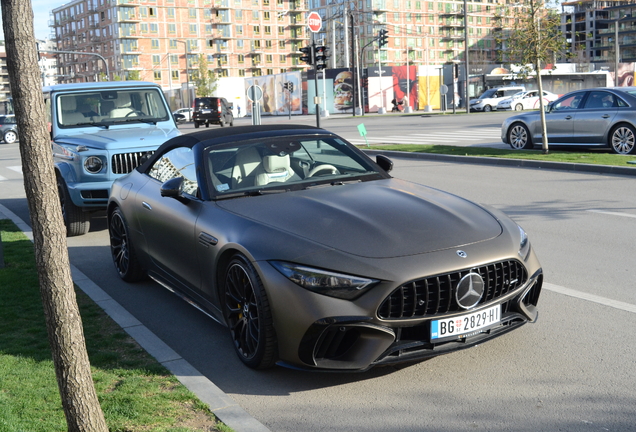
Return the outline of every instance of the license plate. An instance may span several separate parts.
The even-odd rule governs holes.
[[[211,112],[211,110],[209,109],[202,109],[201,112],[203,114],[210,114]]]
[[[456,338],[474,333],[478,333],[499,323],[501,319],[501,306],[497,305],[492,307],[475,312],[446,319],[431,321],[431,341],[435,341],[448,338]]]

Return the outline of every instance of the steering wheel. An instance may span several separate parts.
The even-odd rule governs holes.
[[[313,176],[317,173],[321,171],[327,170],[331,170],[331,174],[340,174],[340,173],[336,167],[332,165],[326,164],[322,164],[324,165],[320,165],[313,168],[309,171],[307,176],[308,178]]]
[[[129,117],[134,115],[137,116],[143,116],[147,115],[143,112],[138,110],[133,110],[125,115],[125,117]]]

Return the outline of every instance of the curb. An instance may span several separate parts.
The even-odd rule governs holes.
[[[252,417],[230,397],[197,370],[140,322],[136,318],[71,263],[71,272],[74,283],[99,306],[138,343],[145,350],[174,375],[186,388],[192,392],[203,402],[209,405],[210,409],[219,420],[237,432],[271,432],[265,426]],[[25,235],[33,242],[33,234],[30,227],[16,215],[0,203],[0,219],[11,219]]]
[[[449,155],[426,153],[376,150],[357,147],[369,155],[376,155],[381,154],[394,157],[413,159],[431,160],[458,163],[485,165],[492,165],[541,169],[572,171],[586,173],[611,174],[620,175],[636,176],[636,168],[603,165],[583,164],[559,162],[551,162],[530,160],[484,157]]]

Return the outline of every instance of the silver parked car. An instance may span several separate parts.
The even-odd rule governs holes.
[[[547,127],[548,141],[551,145],[566,146],[601,146],[608,147],[617,154],[636,154],[636,87],[617,87],[615,88],[598,88],[574,91],[565,95],[548,105],[545,116]],[[503,122],[501,132],[502,141],[508,144],[514,149],[531,149],[534,144],[540,145],[542,141],[542,133],[540,112],[532,112],[510,117]]]
[[[302,125],[262,125],[200,131],[170,139],[142,165],[114,183],[107,212],[112,256],[120,278],[132,282],[148,277],[184,297],[228,328],[238,357],[249,367],[264,368],[277,364],[306,369],[365,370],[375,365],[411,362],[475,346],[509,332],[537,318],[537,304],[542,286],[542,270],[524,230],[495,208],[487,208],[442,191],[390,177],[392,162],[382,155],[373,160],[340,137],[325,130]]]

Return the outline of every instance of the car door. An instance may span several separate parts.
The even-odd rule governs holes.
[[[524,107],[524,109],[534,109],[535,107],[535,103],[538,99],[538,92],[537,90],[533,90],[526,93],[521,101]]]
[[[576,115],[574,123],[574,137],[577,142],[587,144],[607,144],[606,137],[618,112],[618,100],[617,96],[610,92],[602,90],[590,91],[585,103]]]
[[[203,202],[197,198],[198,186],[192,149],[185,147],[179,147],[169,151],[156,161],[147,173],[152,178],[139,190],[136,200],[138,218],[146,241],[148,254],[152,260],[160,277],[165,278],[172,286],[191,291],[198,291],[201,279],[196,253],[197,249],[197,239],[195,235],[195,227]],[[162,197],[160,191],[164,182],[177,177],[184,177],[184,192],[190,199],[186,204],[174,198]]]
[[[549,143],[554,144],[570,144],[576,142],[574,138],[574,120],[578,111],[586,95],[587,91],[581,91],[568,94],[559,99],[552,104],[551,109],[545,115],[548,138]],[[533,132],[532,130],[534,142],[541,142],[541,128],[540,121],[536,120]]]

